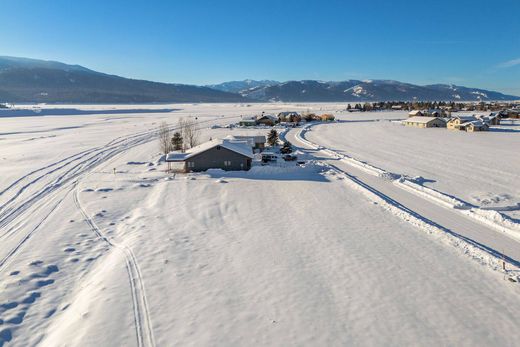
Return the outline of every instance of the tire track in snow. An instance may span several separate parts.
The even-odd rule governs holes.
[[[155,346],[155,341],[153,333],[153,329],[146,296],[142,275],[135,256],[131,248],[125,245],[116,243],[107,237],[88,214],[79,199],[77,182],[74,189],[74,201],[77,207],[83,216],[85,221],[89,226],[91,230],[98,238],[106,243],[110,248],[115,249],[121,252],[125,259],[127,271],[131,288],[134,311],[134,319],[138,344],[139,347]]]

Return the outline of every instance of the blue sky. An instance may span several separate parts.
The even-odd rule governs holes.
[[[47,59],[78,64],[100,71],[129,77],[176,83],[203,84],[250,78],[255,79],[297,80],[394,79],[418,84],[449,83],[485,88],[520,95],[520,0],[472,0],[406,1],[402,0],[310,1],[225,1],[179,1],[15,0],[0,0],[0,55],[8,55]]]

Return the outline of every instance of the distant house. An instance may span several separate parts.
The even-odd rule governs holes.
[[[461,125],[460,130],[465,130],[466,132],[470,132],[485,131],[489,130],[489,125],[486,123],[482,121],[478,120],[479,121],[472,121]]]
[[[466,116],[460,115],[462,116],[456,116],[451,118],[447,123],[447,129],[450,130],[464,130],[459,128],[462,126],[460,125],[470,122],[479,120],[474,115]]]
[[[436,117],[415,116],[402,121],[402,123],[406,126],[416,127],[421,128],[431,128],[436,127],[440,128],[442,127],[446,127],[446,123],[444,119],[437,117]]]
[[[419,110],[412,110],[414,111],[410,111],[408,115],[410,117],[420,117],[424,116],[423,112]]]
[[[519,119],[520,117],[520,109],[508,109],[510,110],[506,110],[505,113],[507,118],[515,119]]]
[[[175,152],[169,153],[166,157],[166,162],[171,163],[178,163],[182,164],[181,172],[196,172],[205,171],[209,169],[220,169],[228,171],[249,170],[252,164],[253,154],[250,144],[245,141],[241,141],[228,139],[216,139],[189,149],[185,153]]]
[[[256,118],[254,117],[244,117],[239,121],[239,125],[242,126],[255,126],[257,125]]]
[[[261,115],[263,116],[258,116],[256,119],[256,123],[260,125],[272,126],[276,124],[278,120],[278,118],[272,115]]]
[[[281,112],[278,114],[278,118],[279,122],[293,123],[297,123],[301,121],[301,116],[296,112]]]
[[[323,114],[319,116],[319,119],[322,121],[333,121],[335,120],[335,116],[331,114]]]
[[[500,125],[500,117],[498,113],[493,112],[486,116],[482,116],[478,118],[489,125]]]
[[[402,110],[403,108],[403,106],[401,105],[395,105],[391,106],[391,109],[394,110]]]
[[[245,136],[230,135],[226,137],[225,136],[225,140],[238,141],[244,141],[248,143],[251,147],[253,149],[258,149],[263,150],[265,147],[266,140],[266,136],[261,135]]]
[[[434,117],[444,117],[445,113],[445,111],[441,109],[429,109],[426,113],[425,115],[427,116]]]

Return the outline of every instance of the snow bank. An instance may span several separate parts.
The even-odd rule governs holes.
[[[387,179],[392,180],[395,185],[443,207],[459,210],[463,214],[478,221],[488,225],[498,231],[503,232],[517,239],[520,239],[520,225],[506,216],[497,211],[478,208],[473,207],[465,202],[430,188],[422,186],[406,176],[388,172],[384,170],[353,158],[339,153],[333,150],[325,148],[304,138],[305,133],[310,131],[311,124],[302,128],[296,135],[299,140],[312,148],[319,150],[334,158],[337,158],[370,174]],[[400,216],[405,212],[403,219],[426,230],[430,230],[430,228],[436,228],[440,232],[445,233],[445,232],[417,218],[393,205],[391,209],[395,214]],[[369,194],[376,195],[364,188]],[[488,263],[491,261],[487,260],[484,262]],[[459,242],[463,242],[459,238]],[[488,253],[484,253],[489,256]]]
[[[503,273],[502,264],[503,261],[498,254],[492,254],[485,250],[467,241],[416,216],[405,210],[381,196],[368,189],[357,182],[346,173],[336,168],[330,167],[329,173],[334,175],[343,177],[343,181],[351,188],[361,193],[368,199],[402,220],[420,229],[433,236],[439,241],[454,247],[459,253],[495,271]],[[520,271],[520,268],[508,262],[508,266],[505,273],[512,278],[516,277],[515,281],[518,280],[518,276],[514,275]]]

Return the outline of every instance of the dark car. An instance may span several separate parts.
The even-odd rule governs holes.
[[[287,154],[283,156],[283,159],[286,161],[293,161],[297,160],[297,156],[292,154]]]

